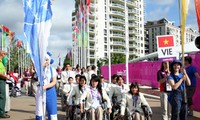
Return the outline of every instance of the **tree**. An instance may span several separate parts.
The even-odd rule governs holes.
[[[68,55],[66,55],[63,63],[63,69],[62,67],[63,71],[67,63],[71,64],[71,58],[68,57]]]
[[[100,58],[97,62],[97,66],[99,70],[98,71],[100,72],[98,72],[100,76],[101,72],[101,68],[100,70],[101,66],[108,64],[108,58]]]
[[[111,64],[116,64],[125,63],[126,61],[125,55],[123,54],[111,54]]]

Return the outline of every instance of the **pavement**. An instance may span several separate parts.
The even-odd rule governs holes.
[[[21,95],[23,96],[15,97],[11,97],[11,111],[8,112],[8,114],[12,117],[8,119],[1,119],[4,120],[34,120],[35,118],[35,98],[31,96]],[[161,120],[161,115],[162,109],[161,111],[159,96],[158,97],[159,90],[148,88],[141,88],[140,91],[145,93],[145,96],[152,109],[153,113],[153,115],[152,120]],[[65,120],[65,112],[62,112],[61,110],[60,97],[58,97],[58,105],[57,103],[58,109],[58,120]],[[200,112],[196,111],[194,111],[194,116],[192,117],[188,117],[188,120],[200,120]]]

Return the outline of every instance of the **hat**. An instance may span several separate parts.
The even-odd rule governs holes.
[[[49,52],[47,52],[46,57],[46,58],[50,60],[50,64],[53,64],[54,62],[55,61],[51,58],[52,54]]]
[[[182,64],[181,61],[177,60],[174,60],[170,65],[171,69],[172,68],[174,64],[179,64],[182,68]]]

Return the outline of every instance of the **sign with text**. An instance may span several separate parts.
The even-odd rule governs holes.
[[[174,37],[173,35],[165,35],[161,36],[157,36],[157,41],[158,57],[159,59],[168,58],[172,58],[176,57],[174,46],[175,46]]]

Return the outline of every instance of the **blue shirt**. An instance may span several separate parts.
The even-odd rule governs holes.
[[[195,67],[191,65],[190,66],[185,68],[186,71],[188,76],[189,77],[191,82],[191,86],[196,87],[196,77],[194,73],[198,72],[197,71],[196,67]]]
[[[172,73],[169,77],[168,75],[168,79],[173,80],[175,84],[176,83],[183,77],[183,74],[181,73],[178,75],[174,75],[174,77],[173,77]],[[184,84],[183,83],[185,82],[180,83],[182,84],[176,89],[182,90],[183,92],[184,88]],[[175,77],[175,79],[173,78]]]

